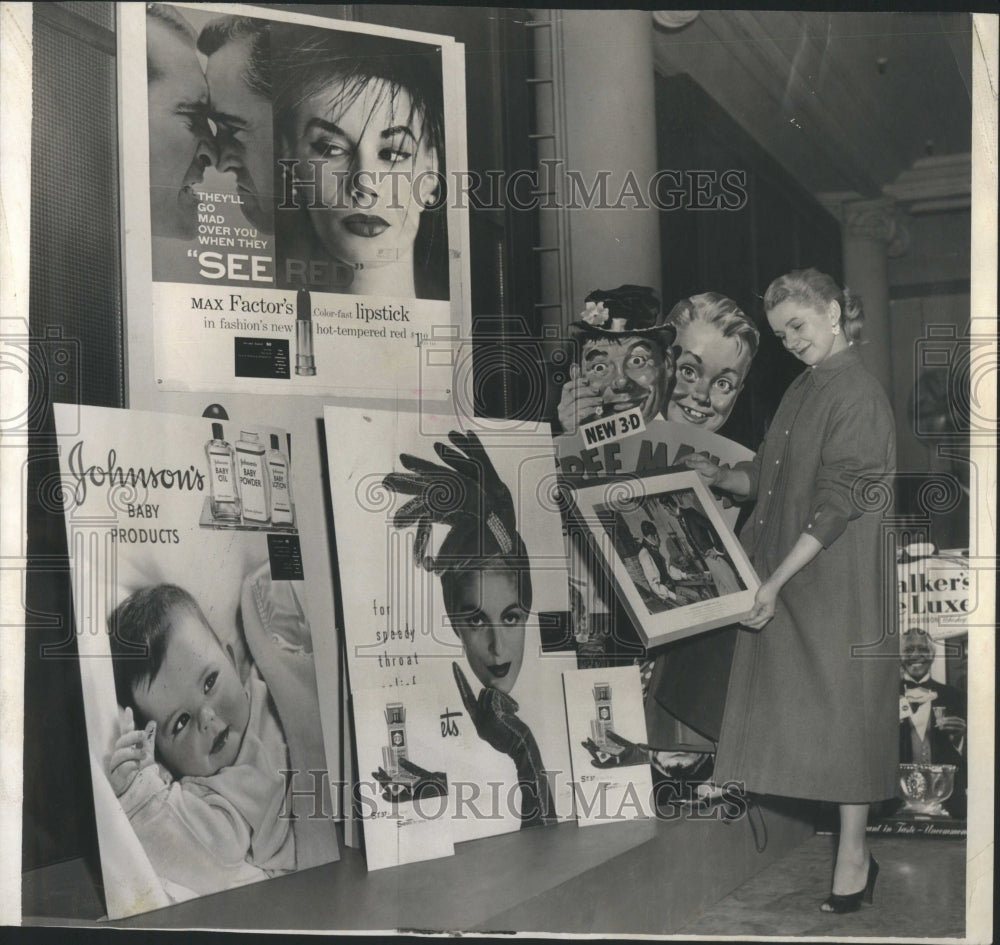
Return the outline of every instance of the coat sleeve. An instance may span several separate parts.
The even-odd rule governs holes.
[[[884,394],[868,385],[860,385],[842,392],[831,412],[824,435],[820,458],[820,465],[814,482],[809,514],[803,530],[815,537],[825,547],[829,547],[845,530],[849,521],[858,518],[865,510],[860,491],[867,484],[883,479],[894,471],[895,440],[894,421]]]
[[[749,490],[746,498],[751,499],[755,499],[758,493],[761,458],[763,447],[763,442],[752,460],[743,461],[734,465],[731,469],[743,472],[748,476],[749,484]]]

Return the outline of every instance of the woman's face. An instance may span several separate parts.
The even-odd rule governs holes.
[[[775,335],[796,358],[810,366],[818,364],[847,345],[842,334],[836,335],[832,334],[832,327],[839,322],[839,307],[833,302],[828,310],[821,311],[792,299],[788,299],[775,306],[767,315],[768,321]]]
[[[425,138],[422,118],[412,106],[411,97],[405,89],[393,90],[385,81],[370,80],[356,95],[344,95],[343,84],[336,82],[306,99],[294,110],[295,140],[292,144],[293,156],[301,162],[324,159],[323,202],[327,206],[308,210],[315,232],[332,257],[354,268],[380,267],[411,259],[422,210],[436,195],[434,176],[438,168],[437,158]]]
[[[454,611],[448,615],[456,632],[462,641],[470,667],[483,685],[508,693],[513,689],[521,669],[524,652],[525,626],[529,612],[520,604],[517,574],[512,570],[471,570],[458,585],[453,603]]]
[[[752,358],[749,348],[737,337],[725,337],[719,328],[699,320],[694,320],[678,328],[676,344],[680,352],[677,359],[675,384],[666,413],[667,420],[702,425],[707,431],[716,431],[725,423],[742,388]]]

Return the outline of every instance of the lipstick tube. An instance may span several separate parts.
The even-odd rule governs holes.
[[[313,336],[312,313],[310,292],[303,287],[297,290],[296,305],[297,314],[296,329],[296,356],[295,371],[298,376],[315,376],[316,372],[313,351]]]

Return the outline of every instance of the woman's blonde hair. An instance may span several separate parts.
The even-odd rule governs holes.
[[[835,300],[840,308],[840,324],[848,341],[852,343],[861,339],[864,316],[861,299],[846,288],[841,289],[830,276],[814,268],[792,271],[774,280],[767,289],[764,296],[765,311],[769,312],[783,302],[789,299],[819,311],[825,310]]]

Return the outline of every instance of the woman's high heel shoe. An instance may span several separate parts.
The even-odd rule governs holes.
[[[844,914],[858,911],[862,902],[870,905],[873,901],[873,893],[879,870],[879,866],[874,857],[870,855],[866,885],[860,890],[854,893],[846,895],[831,894],[820,906],[820,910],[827,913]]]

